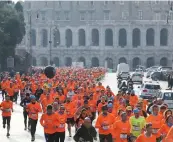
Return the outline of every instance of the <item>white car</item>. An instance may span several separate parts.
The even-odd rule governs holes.
[[[157,98],[159,98],[163,100],[165,104],[169,105],[168,106],[168,109],[173,109],[173,90],[163,90],[160,92],[161,93],[157,95]]]
[[[118,75],[123,79],[125,79],[129,78],[130,75],[129,72],[122,72]]]
[[[145,82],[141,85],[140,89],[140,93],[139,94],[140,98],[147,99],[149,100],[153,98],[154,97],[156,97],[159,93],[160,95],[161,89],[159,82],[155,81],[143,81]]]
[[[139,73],[143,75],[144,77],[144,73],[142,69],[137,69],[136,68],[135,73]]]
[[[143,74],[139,73],[136,73],[136,72],[132,74],[131,78],[133,82],[138,82],[142,84],[143,80]]]

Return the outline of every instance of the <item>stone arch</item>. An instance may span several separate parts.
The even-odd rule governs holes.
[[[124,47],[127,45],[127,34],[126,29],[123,28],[119,30],[119,46]]]
[[[32,60],[32,64],[33,66],[37,66],[37,62],[36,57],[33,57]]]
[[[99,46],[99,33],[98,29],[92,29],[92,46]]]
[[[65,36],[66,40],[66,46],[68,47],[72,46],[73,40],[72,42],[73,38],[73,37],[71,29],[67,29],[66,32]]]
[[[121,57],[120,59],[119,57],[119,64],[122,63],[127,63],[127,61],[125,57]]]
[[[47,47],[48,45],[48,33],[47,29],[42,29],[42,38],[41,43],[42,47]]]
[[[65,66],[70,67],[72,64],[72,58],[70,57],[66,57],[65,60]]]
[[[139,65],[141,65],[141,59],[139,57],[135,57],[134,59],[133,57],[132,65],[133,69],[137,69],[135,68]]]
[[[79,46],[85,46],[86,45],[86,41],[85,30],[83,29],[79,29],[78,34],[78,38]]]
[[[31,33],[30,37],[31,35],[30,39],[32,40],[30,40],[31,44],[31,46],[36,46],[36,30],[35,29],[31,29]]]
[[[84,57],[79,57],[78,60],[78,62],[83,62],[83,65],[86,66],[86,61]]]
[[[155,34],[155,33],[153,28],[149,28],[148,30],[147,28],[146,37],[146,45],[149,46],[154,46],[155,42],[154,44],[155,40],[154,42]]]
[[[93,57],[92,60],[92,67],[99,67],[99,59],[97,57]]]
[[[61,42],[60,33],[58,29],[54,30],[54,47],[55,47],[59,46]]]
[[[113,69],[113,59],[108,57],[108,58],[105,59],[105,67],[111,69]]]
[[[168,64],[168,59],[165,57],[164,57],[160,59],[160,65],[163,66],[167,66]]]
[[[140,46],[140,38],[141,40],[140,35],[141,37],[140,29],[136,28],[132,30],[134,31],[133,32],[132,35],[133,33],[132,38],[132,43],[133,47],[137,47]]]
[[[59,58],[58,57],[54,57],[53,59],[53,63],[54,63],[56,67],[59,67]]]
[[[113,33],[112,29],[106,29],[105,32],[105,46],[113,46]]]
[[[155,65],[155,62],[154,57],[149,57],[148,59],[147,57],[146,67],[148,68]]]
[[[40,57],[40,65],[43,66],[47,66],[48,65],[48,61],[46,57]]]
[[[166,28],[162,28],[164,29],[161,29],[160,34],[160,46],[167,46],[168,40],[168,30]]]

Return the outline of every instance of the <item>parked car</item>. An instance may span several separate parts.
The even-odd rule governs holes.
[[[151,100],[154,96],[155,97],[160,93],[161,89],[159,82],[155,81],[145,81],[141,86],[140,88],[139,86],[140,90],[139,94],[140,98]]]
[[[158,80],[167,81],[169,72],[165,71],[154,71],[156,72],[152,72],[150,75],[150,78],[153,80],[157,81]]]
[[[149,71],[154,71],[159,70],[157,69],[161,66],[153,66],[146,69],[147,73]]]
[[[139,68],[135,70],[135,73],[138,73],[143,75],[144,77],[144,71],[141,69]]]
[[[137,64],[136,69],[142,69],[144,73],[146,70],[146,68],[144,66],[138,65]]]
[[[137,83],[141,83],[142,85],[143,79],[143,74],[141,73],[136,72],[132,74],[131,78],[134,84],[136,81]]]
[[[157,98],[159,98],[163,100],[165,104],[169,105],[168,106],[168,109],[173,109],[173,90],[163,90],[160,92],[161,93],[157,95]]]

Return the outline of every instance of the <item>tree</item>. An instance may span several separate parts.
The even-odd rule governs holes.
[[[25,34],[25,26],[23,12],[23,8],[20,2],[18,2],[15,4],[9,1],[10,2],[0,2],[0,62],[3,70],[4,69],[6,68],[6,60],[8,56],[12,56],[14,57],[15,52],[15,48],[17,44],[20,44]]]

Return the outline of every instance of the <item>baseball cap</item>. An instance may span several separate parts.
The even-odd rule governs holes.
[[[136,108],[132,111],[135,113],[139,113],[139,109],[137,108]]]
[[[131,106],[127,106],[126,109],[127,110],[132,110],[132,107]]]

